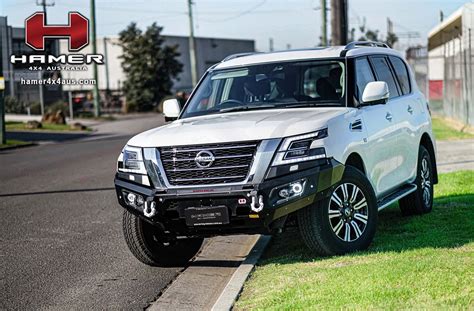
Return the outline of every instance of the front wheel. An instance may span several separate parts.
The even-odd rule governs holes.
[[[161,229],[154,226],[125,210],[123,216],[123,233],[128,247],[134,256],[143,263],[152,266],[159,266],[163,267],[180,266],[186,265],[188,261],[196,255],[200,249],[203,242],[202,238],[179,239],[174,241],[165,242],[161,233]]]
[[[345,170],[342,180],[333,187],[330,196],[312,205],[300,210],[297,215],[298,223],[301,235],[306,245],[316,254],[326,256],[343,254],[365,249],[369,246],[374,236],[376,228],[378,210],[375,195],[370,183],[364,174],[355,168],[348,166]]]

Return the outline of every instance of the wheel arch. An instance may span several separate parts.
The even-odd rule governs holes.
[[[431,161],[432,159],[434,177],[433,175],[433,181],[436,185],[438,182],[438,175],[437,168],[435,151],[433,142],[428,133],[424,133],[421,138],[420,142],[420,146],[421,146],[425,147],[428,151],[430,155]]]
[[[345,162],[346,167],[347,166],[351,166],[357,169],[367,176],[364,162],[362,158],[359,153],[355,152],[352,152],[347,158]]]

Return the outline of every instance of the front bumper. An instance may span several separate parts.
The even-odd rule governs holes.
[[[277,220],[285,216],[309,205],[327,196],[330,188],[341,179],[344,171],[344,166],[333,159],[315,160],[307,169],[279,176],[280,172],[272,172],[280,177],[270,178],[259,184],[254,185],[250,184],[236,186],[202,187],[164,190],[148,188],[125,179],[122,172],[117,174],[115,180],[115,185],[119,203],[130,212],[176,236],[207,236],[227,234],[252,233],[267,233],[271,232]],[[185,209],[199,206],[227,206],[230,223],[218,225],[192,226],[187,225],[185,219]],[[153,201],[157,212],[149,218],[144,215],[143,207],[129,206],[125,196],[130,192],[143,196],[148,205]],[[296,181],[301,181],[305,184],[302,193],[289,199],[282,199],[279,193],[279,189]],[[263,199],[263,208],[259,213],[252,212],[250,206],[252,197]]]

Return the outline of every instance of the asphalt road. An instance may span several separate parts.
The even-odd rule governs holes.
[[[164,120],[159,116],[154,115],[139,119],[112,122],[99,126],[98,134],[87,139],[0,152],[0,248],[1,271],[0,309],[48,309],[65,310],[112,309],[141,309],[146,306],[175,278],[181,269],[177,268],[164,269],[145,266],[132,257],[122,237],[121,225],[122,209],[117,203],[113,187],[113,180],[117,156],[128,139],[134,134],[161,124]]]
[[[31,309],[78,310],[101,309],[141,309],[156,299],[157,295],[177,276],[181,268],[162,269],[145,266],[136,260],[129,252],[122,237],[121,225],[122,209],[117,203],[113,186],[116,159],[122,147],[131,136],[144,130],[163,124],[163,118],[154,114],[136,119],[104,123],[96,126],[97,132],[89,137],[41,146],[0,152],[0,310],[9,309],[27,310]],[[457,170],[462,163],[462,169],[473,169],[472,141],[442,142],[438,144],[438,164],[442,171]],[[208,269],[214,273],[223,263],[213,263],[207,260]],[[459,154],[469,154],[462,158],[454,157],[452,150]]]

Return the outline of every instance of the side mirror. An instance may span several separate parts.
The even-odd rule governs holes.
[[[383,81],[374,81],[368,83],[365,88],[362,97],[362,104],[374,105],[375,104],[385,104],[389,97],[389,91],[387,83]]]
[[[169,121],[176,120],[178,117],[180,113],[181,108],[179,103],[177,99],[168,99],[163,102],[163,112],[165,117],[165,121]]]

